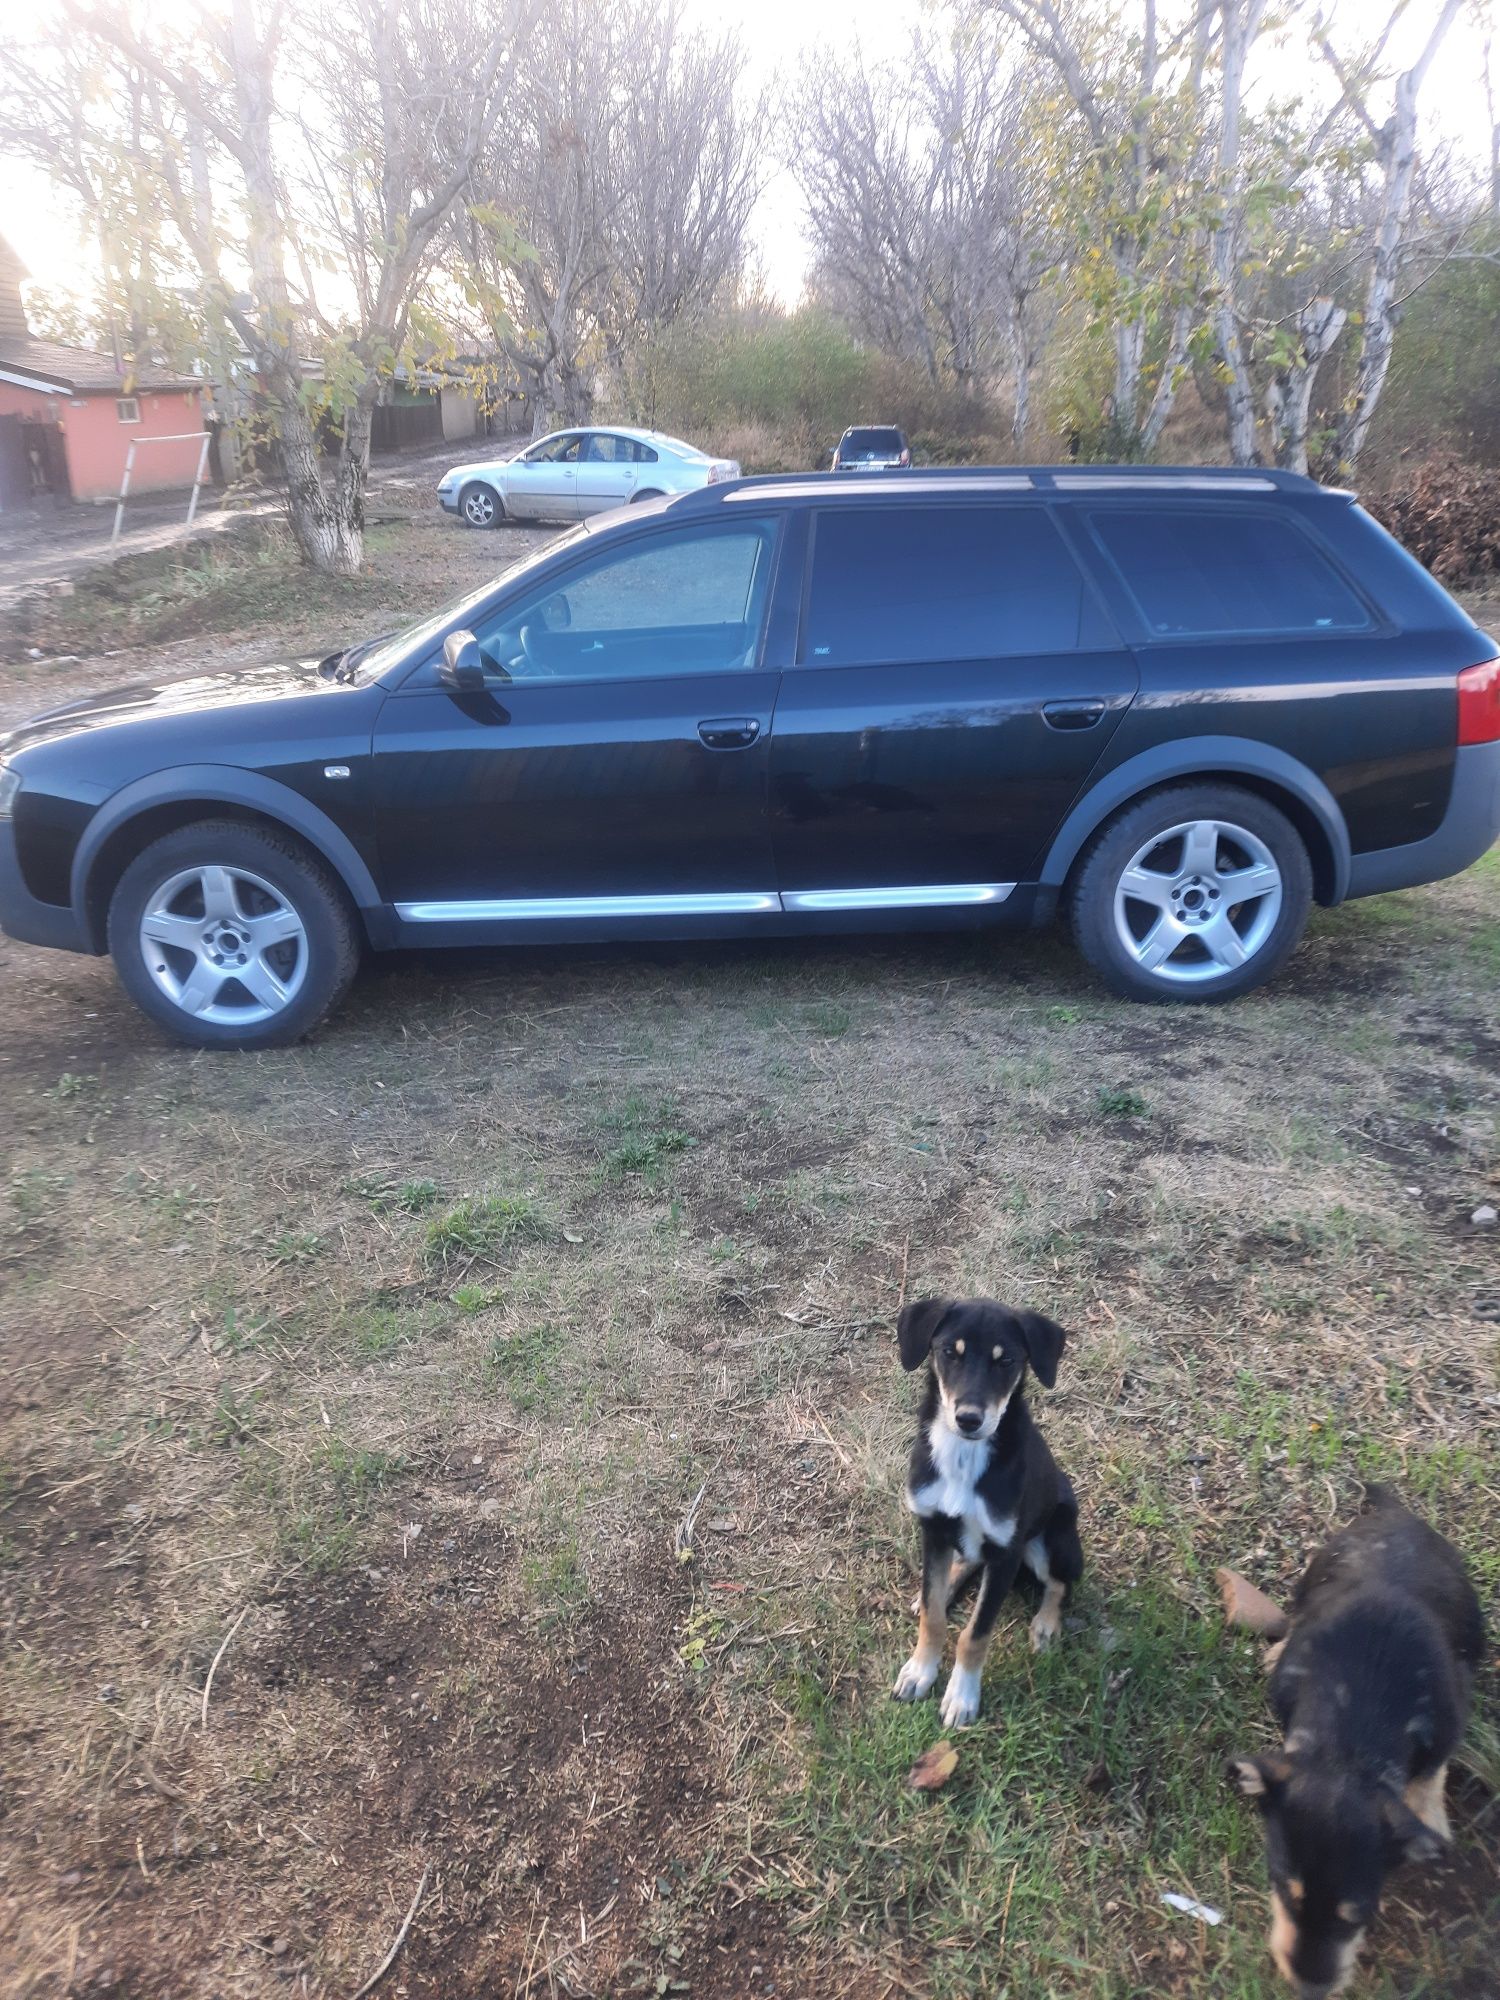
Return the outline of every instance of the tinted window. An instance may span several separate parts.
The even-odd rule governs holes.
[[[812,665],[903,663],[983,658],[1074,649],[1078,645],[1084,588],[1079,573],[1053,522],[1042,508],[965,506],[896,508],[883,506],[819,513],[816,524],[812,578],[801,658]]]
[[[1160,636],[1364,630],[1370,621],[1363,605],[1309,539],[1291,523],[1265,514],[1209,505],[1195,511],[1149,506],[1093,514],[1093,527],[1118,568],[1149,629]]]
[[[697,674],[743,669],[754,665],[769,584],[776,525],[768,520],[736,521],[732,527],[707,526],[652,536],[602,553],[473,625],[487,664],[515,679],[581,680]]]

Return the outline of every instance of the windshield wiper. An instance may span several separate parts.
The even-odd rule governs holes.
[[[356,645],[331,653],[319,662],[317,671],[322,678],[342,683],[352,682],[361,662],[371,650],[389,640],[394,635],[386,633]]]

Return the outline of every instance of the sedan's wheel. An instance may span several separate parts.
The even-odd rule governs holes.
[[[498,495],[487,485],[476,483],[464,488],[460,498],[460,514],[467,525],[477,529],[489,529],[495,527],[503,516],[504,510]]]
[[[646,489],[634,493],[629,504],[638,504],[663,498],[661,491],[654,489]]]
[[[1086,957],[1116,991],[1138,1000],[1217,1001],[1247,991],[1273,975],[1301,934],[1311,900],[1311,866],[1301,836],[1281,812],[1256,795],[1235,787],[1202,785],[1161,791],[1122,813],[1099,834],[1077,873],[1073,895],[1074,932]]]
[[[108,940],[122,983],[144,1010],[180,1039],[202,1046],[243,1048],[294,1041],[316,1023],[345,989],[357,963],[358,947],[353,915],[342,892],[316,862],[288,839],[235,823],[191,826],[160,839],[134,860],[120,879],[109,909]]]

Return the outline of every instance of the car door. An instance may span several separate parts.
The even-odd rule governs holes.
[[[540,440],[510,465],[504,482],[507,511],[516,516],[562,521],[579,519],[578,466],[584,443],[584,433],[564,432]]]
[[[772,825],[780,890],[788,910],[891,908],[998,901],[1031,874],[1135,693],[1138,673],[1046,507],[988,496],[937,504],[870,499],[816,510],[797,661],[783,679],[772,750]]]
[[[774,514],[684,526],[667,524],[579,549],[537,581],[503,591],[471,623],[490,676],[483,691],[451,692],[436,677],[436,653],[387,699],[377,723],[373,764],[380,851],[392,901],[407,924],[432,936],[611,934],[612,924],[670,930],[777,911],[768,821],[769,734],[780,672],[763,657],[763,635],[781,527]]]
[[[578,498],[580,515],[586,516],[628,504],[636,486],[638,475],[638,447],[635,440],[610,432],[592,432],[585,440],[578,467]]]

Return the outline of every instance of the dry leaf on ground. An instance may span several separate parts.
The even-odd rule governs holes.
[[[910,1772],[908,1782],[913,1789],[930,1792],[939,1790],[947,1784],[957,1768],[958,1752],[948,1739],[941,1739],[919,1757]]]

